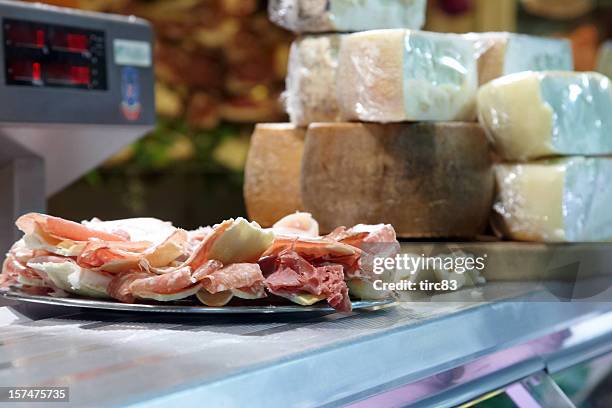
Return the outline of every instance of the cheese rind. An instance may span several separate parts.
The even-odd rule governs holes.
[[[573,55],[570,40],[549,38],[502,32],[488,32],[486,33],[469,33],[464,36],[473,42],[478,58],[479,84],[483,85],[495,79],[503,76],[526,71],[544,71],[549,70],[574,71]]]
[[[340,112],[336,92],[336,76],[338,65],[338,58],[341,35],[321,35],[300,38],[292,44],[289,57],[288,72],[286,83],[286,90],[283,96],[287,112],[292,123],[302,126],[315,122],[334,122],[340,120]]]
[[[300,189],[300,176],[305,130],[290,124],[258,124],[253,134],[245,170],[244,196],[249,217],[264,227],[270,227],[281,218],[294,212],[303,210]]]
[[[475,100],[478,81],[475,54],[472,42],[459,35],[406,30],[377,30],[347,35],[342,40],[339,62],[337,91],[343,118],[347,120],[356,120],[376,122],[429,121],[470,121],[475,119]]]
[[[378,29],[397,28],[420,29],[425,24],[426,0],[270,0],[268,8],[270,19],[280,26],[297,33],[352,32]]]
[[[597,73],[550,72],[527,72],[510,75],[493,81],[481,88],[478,94],[478,109],[480,122],[485,127],[499,154],[506,160],[520,161],[558,155],[604,155],[612,153],[612,87],[609,79]]]
[[[493,200],[494,180],[485,134],[480,126],[474,123],[416,123],[390,124],[339,123],[335,124],[312,124],[307,131],[303,160],[301,189],[304,208],[318,220],[322,231],[326,233],[341,225],[372,224],[392,224],[400,237],[411,238],[473,237],[483,232],[488,220]]]
[[[570,158],[521,164],[501,164],[496,166],[495,171],[498,188],[498,197],[494,209],[494,223],[499,231],[507,238],[524,241],[559,242],[595,242],[612,240],[612,213],[609,206],[612,199],[612,192],[609,188],[609,182],[612,178],[612,159],[574,157]]]

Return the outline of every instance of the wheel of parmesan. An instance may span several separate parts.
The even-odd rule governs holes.
[[[289,214],[302,210],[302,206],[299,182],[304,141],[305,130],[290,124],[258,124],[255,129],[252,139],[245,170],[244,196],[248,214],[250,218],[265,227],[272,226],[276,221]]]
[[[323,232],[345,225],[389,223],[394,226],[399,236],[405,238],[470,238],[482,233],[488,222],[494,194],[494,179],[489,151],[484,131],[477,123],[429,123],[377,124],[339,123],[335,124],[312,124],[307,132],[303,160],[301,186],[304,208],[318,220]]]

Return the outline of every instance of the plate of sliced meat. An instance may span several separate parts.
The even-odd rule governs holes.
[[[342,227],[325,236],[320,236],[318,224],[308,213],[296,213],[283,218],[271,228],[263,228],[242,218],[230,219],[216,225],[188,231],[175,227],[170,223],[151,218],[141,218],[111,221],[92,220],[79,223],[44,214],[32,213],[19,218],[15,224],[25,235],[12,246],[4,261],[0,278],[0,293],[7,298],[30,302],[87,308],[149,312],[192,313],[259,313],[325,311],[349,312],[355,309],[374,308],[393,303],[392,293],[374,290],[373,282],[392,279],[391,273],[374,274],[372,263],[373,258],[394,256],[400,249],[391,225],[360,225],[350,228]]]
[[[93,300],[84,298],[72,297],[57,297],[31,294],[21,288],[13,287],[6,290],[0,290],[0,294],[7,299],[24,302],[66,307],[71,307],[109,311],[120,311],[136,313],[144,312],[149,313],[205,314],[265,314],[288,313],[332,313],[336,310],[324,303],[319,303],[309,306],[276,302],[257,302],[250,305],[245,302],[233,301],[222,307],[212,307],[199,304],[195,301],[184,300],[170,303],[134,303],[130,304],[114,301]],[[396,301],[393,297],[379,300],[352,301],[352,310],[377,310],[383,307],[391,305]]]

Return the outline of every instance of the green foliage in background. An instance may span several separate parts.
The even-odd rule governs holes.
[[[176,173],[186,173],[205,176],[208,174],[225,175],[231,184],[242,185],[244,165],[248,149],[249,137],[252,127],[233,124],[224,123],[213,129],[207,130],[190,128],[183,120],[174,120],[160,119],[156,128],[149,134],[117,154],[98,169],[91,172],[86,176],[87,182],[92,185],[103,183],[105,174],[123,172],[129,177],[147,176],[153,174]]]

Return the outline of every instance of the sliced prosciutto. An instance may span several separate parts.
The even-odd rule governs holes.
[[[107,289],[110,296],[115,299],[125,303],[134,303],[136,299],[130,287],[133,282],[140,279],[144,279],[153,276],[152,274],[145,272],[134,271],[136,272],[127,272],[115,275],[110,282]]]
[[[309,213],[294,213],[280,220],[270,229],[263,229],[257,224],[241,218],[227,220],[212,227],[203,227],[193,231],[186,231],[175,227],[170,223],[151,218],[136,218],[112,221],[91,220],[78,223],[47,215],[34,213],[21,216],[16,223],[25,236],[14,245],[3,262],[0,285],[49,290],[66,295],[70,294],[96,298],[111,298],[122,302],[173,301],[191,297],[209,306],[222,307],[236,297],[249,300],[264,298],[269,293],[286,298],[300,305],[310,305],[323,301],[342,312],[350,311],[349,287],[358,298],[373,298],[360,288],[370,285],[373,280],[372,261],[373,257],[392,256],[400,249],[391,225],[358,225],[352,228],[339,228],[327,236],[319,236],[319,225]]]
[[[261,286],[264,281],[264,277],[258,264],[242,263],[244,264],[233,264],[209,274],[202,278],[201,282],[203,286],[209,293],[213,294],[224,291],[243,288],[247,289],[256,285]]]
[[[273,225],[272,229],[277,236],[287,236],[308,237],[312,238],[319,237],[319,223],[308,213],[298,213],[292,214],[284,217]]]
[[[265,279],[266,287],[271,293],[285,297],[292,294],[297,295],[301,293],[307,293],[325,298],[330,305],[339,311],[346,312],[352,310],[347,286],[344,278],[343,267],[339,265],[327,265],[316,267],[293,250],[286,250],[278,255],[274,271]]]

